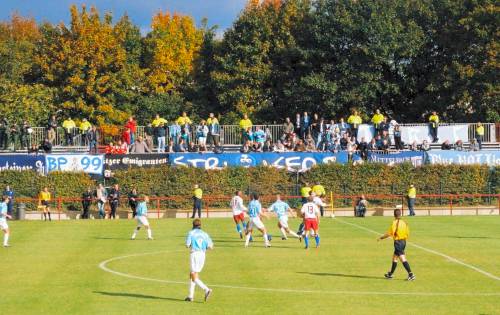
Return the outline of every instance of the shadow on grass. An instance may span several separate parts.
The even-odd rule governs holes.
[[[465,239],[497,239],[493,237],[478,236],[447,236],[448,238]]]
[[[383,277],[379,277],[362,275],[352,275],[348,274],[332,273],[320,273],[302,272],[296,272],[300,274],[305,274],[317,276],[324,276],[341,277],[350,278],[367,279],[371,279],[389,281]],[[403,279],[390,279],[393,281],[403,281]]]
[[[93,292],[93,293],[99,294],[107,296],[119,297],[136,298],[142,299],[161,300],[166,300],[180,302],[186,302],[182,299],[173,298],[165,297],[161,297],[148,295],[132,293],[114,292],[94,291]]]

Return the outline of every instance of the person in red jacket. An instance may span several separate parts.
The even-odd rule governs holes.
[[[135,141],[135,136],[137,127],[137,123],[134,118],[134,116],[130,116],[128,120],[125,125],[125,128],[128,128],[130,132],[130,142],[126,142],[130,145],[134,143]]]
[[[130,146],[131,142],[131,133],[129,128],[125,128],[124,132],[122,134],[121,140],[129,146]]]

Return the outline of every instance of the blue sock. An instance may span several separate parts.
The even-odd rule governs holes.
[[[316,246],[319,246],[320,242],[320,238],[319,235],[316,235],[315,238]]]
[[[243,228],[244,229],[246,230],[247,225],[246,222],[242,222]]]
[[[308,246],[309,248],[309,240],[308,236],[305,236],[304,239],[306,249]]]
[[[236,228],[238,233],[241,233],[241,228],[239,224],[236,224]]]

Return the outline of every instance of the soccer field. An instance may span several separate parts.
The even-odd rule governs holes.
[[[375,231],[383,233],[392,221],[390,217],[323,219],[320,226],[321,248],[305,250],[296,239],[280,240],[275,218],[264,221],[273,237],[272,248],[264,248],[261,236],[256,237],[250,248],[244,248],[231,219],[203,220],[203,228],[214,238],[215,250],[207,253],[207,262],[200,278],[215,291],[206,304],[198,287],[193,303],[183,302],[188,290],[189,252],[183,245],[185,236],[191,227],[191,221],[178,219],[151,220],[155,240],[148,242],[142,229],[136,241],[129,240],[136,221],[119,221],[9,222],[12,231],[11,248],[0,248],[0,314],[272,314],[500,314],[500,217],[405,217],[411,228],[410,243],[407,247],[407,256],[418,280],[408,283],[403,266],[399,264],[394,279],[388,281],[382,276],[390,267],[390,257],[393,251],[392,240],[377,242]],[[291,218],[291,226],[296,227],[299,220]]]

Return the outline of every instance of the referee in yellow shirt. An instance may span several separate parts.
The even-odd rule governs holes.
[[[312,188],[312,192],[314,192],[316,196],[317,196],[322,199],[325,197],[326,193],[324,186],[319,183],[321,182],[316,182],[316,183]],[[322,206],[320,206],[320,212],[322,218],[324,215],[324,207]]]
[[[44,221],[46,221],[48,216],[49,221],[51,221],[50,204],[51,198],[51,194],[46,186],[39,194],[39,205],[43,210]]]
[[[196,212],[198,213],[198,217],[201,218],[202,199],[203,193],[202,189],[198,187],[200,186],[196,184],[194,185],[193,198],[193,212],[191,218],[195,218]]]
[[[394,241],[394,253],[392,259],[392,263],[391,270],[383,276],[388,279],[392,279],[397,266],[398,258],[401,262],[408,273],[407,281],[412,281],[416,279],[415,275],[414,275],[406,258],[405,253],[406,241],[409,236],[409,227],[407,223],[401,219],[401,209],[397,207],[394,211],[394,216],[395,218],[392,223],[387,232],[377,240],[382,240],[387,238],[392,237]]]
[[[308,202],[308,199],[310,195],[310,193],[312,189],[309,184],[310,183],[306,182],[303,187],[301,187],[300,191],[302,204],[304,204]]]

